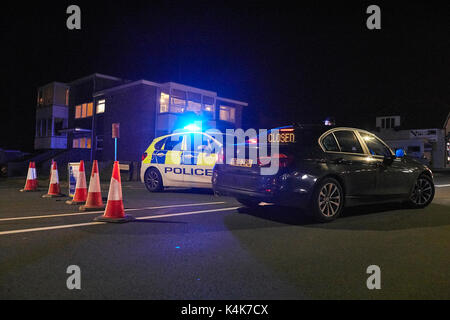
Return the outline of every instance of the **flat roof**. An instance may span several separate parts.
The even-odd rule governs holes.
[[[160,87],[162,86],[158,83],[145,80],[139,80],[137,81],[131,82],[113,87],[103,90],[96,92],[94,92],[93,96],[96,97],[100,96],[106,93],[111,92],[138,85],[144,85]]]
[[[72,84],[73,84],[85,81],[95,77],[101,78],[118,81],[124,81],[124,79],[99,73],[96,73],[89,75],[75,80],[69,83]]]
[[[217,96],[217,93],[212,91],[202,89],[194,87],[173,82],[159,83],[146,80],[142,79],[142,80],[135,81],[113,87],[103,90],[94,93],[93,96],[96,97],[103,95],[107,93],[131,87],[138,85],[145,85],[157,87],[161,88],[174,89],[178,89],[193,92],[200,93],[204,95],[215,97],[217,101],[218,100],[244,106],[248,106],[248,103],[236,100],[221,97]]]
[[[229,102],[231,103],[240,105],[244,106],[248,106],[248,103],[236,100],[220,97],[215,98],[218,100],[220,100],[225,102]]]

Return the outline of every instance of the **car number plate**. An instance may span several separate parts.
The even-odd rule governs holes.
[[[253,160],[249,159],[245,159],[233,158],[232,157],[230,165],[231,164],[233,166],[247,167],[251,167],[253,163]]]

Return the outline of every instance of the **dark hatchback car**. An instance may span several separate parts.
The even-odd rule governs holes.
[[[334,220],[339,216],[345,206],[394,202],[400,201],[413,208],[424,208],[432,202],[434,195],[433,176],[431,170],[417,161],[404,155],[403,150],[397,150],[395,154],[384,142],[372,133],[354,128],[298,125],[289,127],[280,128],[276,137],[271,140],[279,142],[278,154],[270,156],[279,158],[279,168],[277,174],[261,175],[261,166],[267,166],[267,162],[258,157],[254,162],[247,157],[251,148],[255,148],[258,155],[262,145],[255,139],[250,139],[245,145],[244,152],[235,147],[234,155],[227,156],[225,147],[221,152],[214,168],[212,180],[214,192],[218,195],[232,196],[246,206],[257,206],[261,201],[280,205],[305,208],[304,212],[312,214],[315,219],[322,222]]]

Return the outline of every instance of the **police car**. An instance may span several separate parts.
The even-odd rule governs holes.
[[[150,192],[158,192],[163,191],[165,187],[187,187],[208,188],[212,187],[211,181],[213,168],[217,159],[217,155],[223,144],[221,135],[218,131],[213,134],[206,132],[188,131],[190,132],[179,132],[155,138],[142,156],[141,173],[141,180]]]

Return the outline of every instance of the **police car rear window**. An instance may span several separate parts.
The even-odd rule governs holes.
[[[154,147],[156,151],[157,150],[161,150],[164,145],[165,142],[167,138],[165,138],[161,140],[156,143]]]
[[[164,146],[164,150],[173,150],[177,147],[180,151],[181,150],[183,138],[183,136],[179,135],[181,136],[172,136],[167,138]]]

